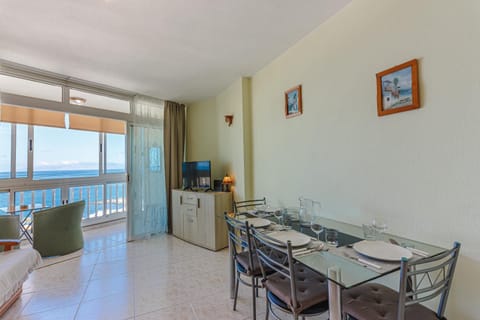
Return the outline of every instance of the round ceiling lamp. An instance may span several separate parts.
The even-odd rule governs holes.
[[[81,97],[70,97],[70,102],[71,104],[80,105],[85,105],[86,101],[86,99]]]

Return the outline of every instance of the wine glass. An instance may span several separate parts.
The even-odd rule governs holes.
[[[280,224],[282,226],[284,226],[283,219],[284,209],[278,208],[280,209],[275,209],[273,212],[273,213],[277,220]]]
[[[317,239],[318,241],[320,240],[319,237],[320,233],[322,233],[324,229],[324,228],[319,222],[317,218],[318,217],[313,217],[311,221],[310,227],[313,232],[317,235]]]

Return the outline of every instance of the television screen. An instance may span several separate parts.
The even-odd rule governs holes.
[[[184,189],[190,188],[193,189],[207,189],[211,187],[211,165],[210,161],[196,161],[194,162],[183,162],[182,168],[183,186]]]

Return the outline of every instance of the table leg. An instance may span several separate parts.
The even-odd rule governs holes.
[[[33,244],[33,239],[28,230],[26,226],[22,223],[20,223],[20,227],[21,233],[20,238],[22,238],[23,236],[31,243],[29,244]]]
[[[335,267],[333,267],[328,269],[328,275],[329,281],[328,279],[329,301],[329,320],[342,320],[341,296],[341,287],[336,283],[329,279],[334,279],[337,281],[341,281],[341,270]]]

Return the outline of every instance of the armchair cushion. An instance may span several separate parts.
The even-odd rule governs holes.
[[[40,252],[41,257],[63,255],[76,251],[83,248],[83,234],[81,224],[83,213],[85,206],[85,201],[74,202],[69,204],[34,212],[33,217],[33,248]]]
[[[18,215],[0,215],[0,239],[18,239],[20,236],[20,216]]]

